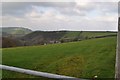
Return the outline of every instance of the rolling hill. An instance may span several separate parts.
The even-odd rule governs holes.
[[[0,37],[9,37],[14,36],[5,32],[0,32]]]
[[[39,45],[43,44],[41,45],[46,44],[61,43],[68,42],[79,41],[89,39],[97,38],[108,37],[113,36],[117,36],[117,32],[107,32],[97,31],[99,32],[95,31],[35,31],[22,37],[21,39],[24,43],[24,44],[28,46],[31,45]]]
[[[9,37],[0,37],[0,41],[2,41],[2,43],[0,43],[0,49],[2,46],[2,48],[15,47],[19,46],[23,46],[23,44],[20,40],[11,38]]]
[[[60,44],[53,44],[37,46],[22,47],[12,48],[6,48],[2,49],[3,53],[3,64],[11,66],[14,66],[29,69],[46,72],[52,73],[59,74],[81,78],[93,78],[96,74],[98,77],[99,78],[114,78],[115,70],[115,64],[116,46],[116,37],[114,36],[112,37],[96,38],[92,39],[75,42],[64,43]],[[16,72],[6,71],[3,70],[3,78],[42,78],[40,79],[45,80],[44,78],[38,77],[22,74]]]
[[[89,39],[100,38],[105,37],[116,36],[117,34],[117,32],[113,32],[101,31],[33,31],[29,29],[20,27],[5,27],[1,28],[0,29],[2,29],[2,37],[3,37],[7,38],[3,40],[8,40],[6,41],[8,42],[4,41],[2,45],[5,46],[7,45],[5,44],[11,45],[11,43],[7,43],[10,42],[14,42],[10,40],[18,41],[17,42],[17,44],[15,45],[20,46],[26,46],[41,45],[52,44],[59,43],[63,43],[77,41],[85,40]],[[14,47],[14,45],[12,46],[6,46],[8,47]],[[18,43],[21,44],[23,45],[17,45]]]
[[[61,37],[65,35],[66,32],[64,31],[35,31],[22,37],[21,40],[23,40],[25,43],[25,45],[39,45],[47,43],[48,44],[53,43],[57,41],[60,41]]]
[[[16,37],[23,36],[27,34],[32,32],[33,31],[27,28],[19,27],[2,27],[1,29],[0,27],[0,31],[1,31],[8,34],[14,35]]]

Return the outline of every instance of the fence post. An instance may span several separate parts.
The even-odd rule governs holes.
[[[120,16],[118,19],[118,35],[117,40],[118,38],[117,42],[117,46],[116,59],[116,76],[117,80],[120,80]]]

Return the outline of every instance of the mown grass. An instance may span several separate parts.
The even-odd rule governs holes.
[[[52,73],[59,74],[76,77],[81,78],[93,78],[96,74],[98,77],[99,78],[114,78],[115,70],[115,62],[116,44],[116,37],[106,37],[108,38],[103,38],[87,40],[82,41],[78,42],[74,42],[59,44],[55,44],[39,46],[22,47],[14,48],[7,48],[3,49],[3,64],[11,66],[14,66],[29,69],[46,72]],[[3,78],[35,78],[35,76],[32,76],[14,72],[8,71],[4,71],[3,69]]]

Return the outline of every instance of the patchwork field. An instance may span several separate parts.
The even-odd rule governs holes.
[[[53,44],[37,46],[22,47],[12,48],[6,48],[2,49],[3,53],[2,55],[3,59],[3,64],[7,65],[12,66],[29,69],[46,72],[52,73],[59,74],[76,77],[81,78],[93,78],[96,74],[98,77],[99,78],[114,78],[115,72],[115,64],[116,46],[116,37],[107,37],[105,38],[101,38],[86,40],[81,41],[73,42],[58,44]],[[18,73],[9,71],[4,71],[3,69],[3,78],[33,78],[36,76],[32,76]]]

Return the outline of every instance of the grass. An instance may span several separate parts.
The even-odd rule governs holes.
[[[82,36],[91,37],[101,36],[110,35],[116,35],[116,32],[91,32],[87,31],[89,32],[84,32],[81,34]]]
[[[66,34],[60,39],[72,39],[72,40],[76,38],[81,39],[87,38],[91,38],[99,36],[113,35],[117,35],[117,32],[113,32],[99,31],[68,31],[70,32],[66,32]]]
[[[62,38],[68,38],[73,39],[77,37],[78,37],[81,32],[77,31],[69,31],[71,32],[67,32]]]
[[[78,42],[74,42],[59,44],[55,44],[39,46],[20,47],[16,48],[6,48],[2,50],[3,52],[2,57],[3,55],[3,64],[11,66],[14,66],[29,69],[46,72],[52,73],[59,74],[76,77],[81,78],[93,78],[96,74],[98,77],[99,78],[114,78],[115,70],[115,65],[116,41],[116,37],[106,37],[108,38],[103,38],[87,40],[82,41]],[[35,78],[35,76],[32,76],[14,72],[8,71],[4,71],[3,69],[3,78]]]

